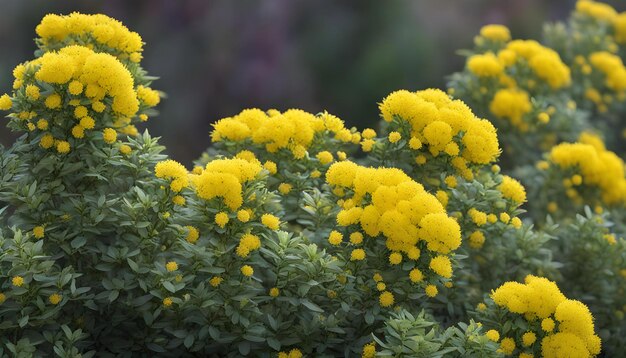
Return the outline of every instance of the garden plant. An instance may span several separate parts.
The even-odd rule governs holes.
[[[244,109],[214,123],[207,150],[186,166],[164,155],[165,149],[144,127],[165,95],[152,87],[154,80],[141,66],[143,45],[141,36],[106,15],[46,15],[36,29],[36,56],[13,69],[13,91],[0,96],[0,108],[7,117],[7,128],[22,134],[10,147],[0,149],[0,357],[128,357],[247,356],[270,357],[619,357],[626,354],[626,183],[624,168],[626,99],[626,15],[600,2],[580,0],[567,23],[546,24],[542,41],[514,39],[505,25],[487,25],[479,31],[463,70],[450,76],[447,89],[397,90],[379,100],[380,121],[376,128],[347,128],[340,118],[327,112],[310,113],[297,109]]]

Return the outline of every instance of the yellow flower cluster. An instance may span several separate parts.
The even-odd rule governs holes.
[[[156,164],[155,169],[155,177],[160,178],[171,180],[170,187],[173,192],[179,192],[185,187],[189,185],[188,171],[183,165],[173,160],[166,160]]]
[[[601,3],[591,0],[579,0],[576,5],[576,12],[589,16],[598,20],[610,22],[614,21],[618,14],[617,13],[614,8],[607,4]]]
[[[505,42],[511,40],[511,35],[509,30],[506,26],[495,24],[491,24],[482,27],[480,31],[480,37],[494,41]]]
[[[66,84],[70,87],[69,82],[73,80],[84,88],[85,96],[95,102],[102,102],[107,96],[112,98],[112,110],[122,116],[130,117],[135,115],[138,110],[139,104],[134,88],[134,80],[127,68],[113,56],[105,53],[97,53],[84,46],[67,46],[56,52],[48,52],[41,57],[30,62],[30,65],[39,67],[35,74],[35,79],[52,84]],[[75,89],[67,92],[82,93]]]
[[[626,91],[626,69],[620,57],[605,51],[591,53],[589,57],[589,61],[593,67],[601,72],[605,78],[605,86],[623,97]]]
[[[528,93],[526,91],[516,88],[505,88],[497,91],[492,100],[489,106],[491,112],[498,117],[507,118],[509,122],[523,131],[527,124],[523,121],[524,116],[533,110]]]
[[[256,178],[263,168],[258,162],[252,162],[242,159],[234,158],[236,159],[220,159],[209,162],[203,170],[198,174],[194,174],[190,175],[191,181],[196,192],[199,197],[205,200],[210,200],[217,197],[222,198],[224,203],[231,211],[235,211],[240,208],[243,203],[243,185],[248,182]]]
[[[476,75],[480,77],[490,77],[497,76],[502,74],[504,68],[501,62],[492,52],[490,52],[483,54],[477,54],[470,57],[467,61],[467,66],[470,71]]]
[[[242,236],[236,250],[237,255],[243,258],[247,257],[251,251],[258,250],[261,246],[261,242],[258,236],[248,233]]]
[[[332,186],[348,189],[353,193],[353,197],[345,199],[342,210],[337,215],[337,225],[345,227],[353,225],[374,238],[382,234],[385,239],[385,245],[391,252],[389,259],[391,265],[399,264],[403,258],[403,253],[409,260],[418,260],[425,248],[433,253],[429,268],[441,277],[450,278],[453,272],[449,258],[445,256],[459,247],[461,243],[461,235],[460,228],[456,221],[447,215],[444,208],[435,196],[425,191],[422,185],[417,183],[398,168],[371,168],[363,167],[349,161],[345,161],[332,164],[326,175],[326,182]],[[362,235],[352,233],[350,240],[352,244],[362,244]],[[330,236],[336,246],[342,243],[341,238],[334,240],[333,236],[342,236],[336,232]]]
[[[334,135],[334,138],[342,142],[346,143],[360,140],[360,136],[344,127],[343,121],[337,117],[325,112],[317,116],[298,109],[291,109],[282,113],[273,109],[266,113],[258,109],[246,109],[237,115],[219,120],[213,125],[214,129],[211,134],[212,142],[229,141],[239,142],[246,141],[250,144],[261,146],[268,152],[274,153],[282,149],[289,150],[297,160],[304,157],[318,135],[325,132]],[[328,155],[322,154],[320,161],[328,162]]]
[[[569,67],[562,62],[557,52],[540,44],[533,40],[513,40],[495,54],[488,52],[484,54],[478,54],[468,57],[467,66],[470,71],[480,77],[488,77],[499,76],[500,82],[508,87],[515,87],[515,82],[507,73],[513,76],[518,72],[524,72],[530,70],[540,80],[547,83],[553,89],[558,89],[569,85],[571,80]],[[481,29],[481,33],[486,32],[492,32],[491,24]],[[510,37],[507,30],[506,35],[501,29],[503,41],[508,41]]]
[[[600,339],[594,332],[593,318],[587,307],[581,302],[567,299],[561,292],[554,282],[544,278],[528,275],[525,279],[525,284],[514,282],[508,282],[492,292],[491,296],[497,305],[506,308],[511,312],[521,314],[529,321],[540,319],[544,337],[541,343],[541,349],[544,357],[582,356],[589,357],[600,353]],[[522,345],[529,346],[535,343],[537,335],[532,332],[527,332],[522,337]],[[555,322],[558,322],[558,330],[554,332]],[[569,352],[563,356],[563,352]]]
[[[507,198],[511,200],[517,204],[523,204],[526,200],[526,193],[525,189],[521,183],[515,179],[508,176],[504,175],[502,181],[502,182],[498,188],[498,190],[502,192],[503,197]]]
[[[453,158],[452,162],[455,168],[465,177],[471,177],[472,172],[468,168],[468,164],[486,164],[496,159],[500,152],[496,131],[492,124],[488,121],[477,118],[469,108],[461,100],[453,100],[443,91],[435,89],[430,89],[416,92],[401,90],[391,93],[380,103],[379,108],[383,119],[387,122],[391,122],[395,119],[408,122],[411,127],[410,149],[418,150],[422,148],[422,144],[428,146],[428,151],[434,156],[444,153]]]
[[[56,144],[57,151],[61,153],[69,153],[70,145],[66,138],[83,138],[86,131],[112,126],[122,130],[129,125],[130,119],[138,112],[140,103],[134,88],[134,80],[126,67],[114,57],[105,53],[97,53],[86,47],[78,46],[67,46],[56,52],[48,52],[38,59],[17,66],[14,72],[15,79],[14,88],[18,101],[17,110],[28,108],[29,112],[20,112],[19,117],[30,130],[39,130],[43,132],[40,143],[43,148],[51,148]],[[112,144],[116,139],[116,133],[112,127],[104,130],[104,140]],[[66,133],[65,138],[56,138],[49,132],[58,127],[60,131]],[[94,119],[103,117],[105,110],[110,116],[111,122],[103,123]],[[54,121],[49,112],[64,111],[64,116],[54,114]],[[72,118],[75,120],[61,120],[57,118]],[[50,86],[55,90],[51,93],[47,90]],[[12,107],[4,104],[2,108],[8,109]],[[42,95],[44,90],[50,94]],[[111,103],[110,107],[104,103]]]
[[[567,299],[561,292],[555,283],[544,278],[528,275],[525,279],[525,283],[507,282],[491,293],[491,297],[498,306],[506,308],[512,313],[521,314],[529,321],[540,319],[543,332],[538,332],[544,337],[541,341],[541,349],[544,357],[555,357],[574,356],[589,357],[599,354],[601,347],[601,342],[594,330],[593,318],[588,308],[581,302]],[[522,337],[521,345],[530,346],[535,343],[537,336],[534,332],[526,333]],[[554,332],[555,322],[558,322],[558,330]]]
[[[540,44],[533,40],[513,40],[497,55],[506,61],[505,67],[516,65],[521,66],[528,66],[540,80],[544,81],[553,89],[558,89],[569,85],[571,80],[569,67],[563,63],[557,52]]]
[[[597,187],[600,191],[602,201],[608,205],[626,205],[626,180],[625,176],[624,162],[619,156],[612,152],[605,149],[601,141],[599,141],[588,135],[584,135],[575,143],[562,143],[552,148],[549,157],[549,161],[554,164],[561,170],[568,169],[574,170],[581,178],[574,181],[587,186]],[[579,198],[579,195],[573,187],[568,188],[569,196],[574,199]],[[576,186],[572,180],[572,186]]]
[[[47,48],[54,49],[73,44],[91,44],[97,52],[108,52],[123,59],[127,58],[134,62],[140,62],[143,43],[139,34],[131,31],[119,21],[102,14],[88,15],[76,13],[65,16],[53,14],[47,14],[36,28],[36,33],[41,39],[41,44]]]

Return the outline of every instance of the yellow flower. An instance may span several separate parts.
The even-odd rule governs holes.
[[[290,350],[287,358],[302,358],[303,356],[303,355],[299,349],[293,349],[291,350]]]
[[[362,243],[363,241],[363,234],[359,232],[354,232],[350,234],[350,242],[355,245],[358,245]]]
[[[2,94],[4,95],[0,96],[0,110],[7,111],[5,110],[10,110],[12,107],[12,101],[10,97],[6,94]]]
[[[262,224],[272,230],[278,230],[279,228],[280,222],[279,218],[271,214],[263,214],[261,218],[261,220]]]
[[[371,139],[366,139],[361,142],[362,151],[363,150],[364,152],[368,152],[372,151],[375,141]]]
[[[418,155],[420,156],[416,156],[415,160],[416,164],[421,165],[425,164],[427,160],[427,158],[423,155]]]
[[[44,226],[37,226],[33,228],[33,235],[35,238],[40,239],[44,237],[45,230]]]
[[[500,350],[506,355],[511,355],[515,349],[516,348],[515,341],[511,338],[508,337],[503,339],[502,340],[500,344]]]
[[[62,298],[61,294],[55,293],[51,295],[50,295],[48,299],[51,304],[56,305],[61,302]]]
[[[12,279],[12,284],[17,287],[21,287],[23,285],[24,281],[23,277],[19,276],[14,276]]]
[[[252,267],[248,265],[243,265],[240,270],[243,275],[249,277],[253,275],[254,271]]]
[[[474,249],[479,249],[483,246],[485,241],[485,237],[483,233],[480,231],[474,231],[469,237],[469,246]]]
[[[198,229],[192,226],[186,226],[188,233],[185,239],[186,239],[186,241],[193,244],[194,243],[198,240],[199,236],[199,232]]]
[[[503,193],[503,197],[507,198],[518,204],[523,204],[526,200],[526,193],[525,189],[520,182],[510,177],[505,175],[502,180],[502,182],[498,188],[498,190]]]
[[[74,116],[79,119],[84,117],[88,115],[88,109],[84,106],[80,105],[82,106],[77,106],[74,110]]]
[[[396,265],[401,263],[402,261],[402,256],[400,253],[396,252],[392,252],[389,256],[389,263],[393,265]]]
[[[276,287],[274,287],[270,289],[269,294],[271,297],[275,297],[279,296],[280,292],[280,290]]]
[[[83,138],[84,138],[84,128],[80,125],[76,125],[72,128],[71,132],[73,137],[78,139]]]
[[[70,149],[70,143],[66,141],[58,141],[56,145],[56,149],[58,153],[63,154],[69,153]]]
[[[486,25],[481,28],[480,32],[480,36],[490,40],[497,41],[505,42],[511,39],[510,31],[506,26],[497,24],[489,24],[491,25]]]
[[[388,291],[385,291],[380,294],[379,298],[379,302],[382,307],[388,307],[394,304],[394,297],[392,293]]]
[[[247,210],[239,210],[237,213],[237,217],[240,222],[245,223],[249,221],[250,219],[250,212]]]
[[[292,185],[287,183],[282,183],[278,186],[278,190],[281,194],[286,195],[292,190]]]
[[[49,124],[47,120],[45,119],[39,119],[37,122],[37,128],[41,130],[46,130],[49,128]]]
[[[351,252],[351,256],[350,260],[353,261],[360,261],[364,259],[365,259],[366,255],[365,251],[362,249],[355,249]]]
[[[469,215],[472,220],[476,225],[481,226],[485,225],[487,222],[487,214],[474,208],[471,208],[468,212]]]
[[[336,246],[340,244],[341,244],[342,240],[343,240],[343,236],[340,232],[333,230],[329,235],[328,242],[332,245]]]
[[[326,165],[331,163],[334,159],[332,153],[331,153],[327,151],[322,151],[317,154],[316,157],[320,162],[322,165]]]
[[[450,175],[451,176],[447,176],[444,180],[447,186],[451,188],[455,188],[457,185],[457,181],[455,177]]]
[[[229,218],[227,213],[223,212],[220,212],[215,215],[214,221],[220,228],[224,228],[227,223],[229,222]]]
[[[169,261],[171,262],[167,262],[167,264],[165,266],[167,270],[167,271],[172,272],[178,270],[178,264],[174,261]]]
[[[494,342],[498,342],[500,338],[500,337],[499,333],[495,330],[494,331],[493,329],[486,332],[485,335],[488,339]]]
[[[428,297],[434,297],[438,294],[438,290],[436,286],[431,284],[432,285],[427,285],[425,289],[425,292]]]
[[[30,99],[33,100],[38,100],[40,96],[40,88],[34,85],[27,85],[25,91],[26,96]]]
[[[0,304],[3,304],[6,300],[6,295],[4,293],[0,293]]]
[[[421,148],[422,147],[422,143],[419,138],[413,137],[409,140],[409,147],[414,150],[417,150]]]
[[[445,278],[450,278],[452,275],[452,268],[451,263],[449,258],[445,256],[437,256],[432,258],[428,267],[432,270],[437,274]]]
[[[220,285],[223,280],[224,279],[218,276],[213,276],[209,281],[209,282],[212,287],[216,287]]]
[[[527,347],[532,345],[536,340],[536,334],[533,332],[527,332],[523,334],[522,339],[523,345]]]
[[[399,141],[402,138],[400,133],[396,131],[394,131],[390,133],[389,132],[388,139],[390,143],[395,143]]]
[[[45,99],[45,106],[50,109],[56,109],[60,107],[61,105],[61,98],[57,93],[50,95]]]
[[[477,76],[482,77],[492,77],[500,75],[503,71],[503,67],[501,63],[493,53],[489,52],[484,54],[477,54],[470,57],[467,61],[467,66],[468,70]]]
[[[410,271],[409,276],[410,280],[414,283],[422,282],[424,277],[423,274],[419,269],[415,268]]]
[[[110,128],[105,128],[103,131],[103,139],[106,143],[110,144],[114,143],[117,139],[117,133],[114,129]]]
[[[132,151],[132,149],[129,145],[125,144],[121,144],[119,147],[119,150],[121,154],[125,155],[129,155]],[[176,204],[179,205],[184,205],[184,201],[183,204]]]
[[[83,85],[81,82],[74,80],[69,83],[68,88],[70,94],[74,95],[78,95],[82,93],[83,89]]]
[[[103,102],[99,101],[94,101],[91,106],[94,111],[98,113],[102,113],[106,108],[106,106]]]
[[[361,357],[364,358],[375,358],[376,354],[376,346],[375,342],[370,342],[372,343],[365,344],[363,348]]]
[[[93,129],[95,126],[95,121],[92,117],[86,116],[85,116],[80,119],[79,124],[82,128],[87,129]]]
[[[376,133],[373,129],[367,128],[362,131],[362,137],[365,139],[371,139],[375,137],[376,137]]]
[[[173,303],[173,299],[171,297],[167,297],[163,299],[162,303],[164,307],[170,307]]]
[[[246,233],[241,237],[239,245],[237,247],[236,252],[240,257],[244,258],[249,255],[250,251],[257,250],[261,247],[261,243],[259,237],[255,235],[249,234],[251,233]]]
[[[537,117],[538,121],[545,124],[549,123],[550,119],[550,117],[547,113],[543,112],[541,112]]]

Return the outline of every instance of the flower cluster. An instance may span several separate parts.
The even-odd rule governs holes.
[[[579,0],[572,15],[566,23],[558,23],[545,27],[544,36],[547,44],[558,51],[572,70],[572,77],[574,85],[569,90],[571,96],[580,107],[592,112],[598,125],[617,126],[624,128],[622,115],[626,109],[626,77],[623,48],[626,37],[626,12],[620,14],[608,4],[589,0]],[[607,132],[607,140],[611,142],[623,139],[623,134],[619,131]]]
[[[252,181],[264,169],[260,164],[240,159],[223,159],[209,162],[204,169],[197,174],[192,175],[191,179],[196,193],[199,198],[209,201],[215,198],[220,198],[228,209],[232,211],[239,209],[244,202],[243,193],[243,185],[248,182]]]
[[[13,93],[0,96],[0,110],[10,111],[9,127],[27,132],[11,148],[0,148],[0,201],[9,208],[0,213],[0,345],[14,355],[121,355],[139,351],[159,355],[278,356],[282,357],[375,355],[563,357],[621,353],[624,344],[626,257],[626,178],[613,133],[599,124],[608,140],[582,131],[591,129],[586,117],[601,115],[604,125],[619,123],[626,74],[619,46],[626,42],[626,18],[604,4],[582,0],[569,23],[547,26],[551,47],[529,40],[512,40],[509,29],[501,25],[483,26],[463,72],[452,75],[449,93],[435,89],[392,92],[378,104],[382,120],[376,129],[348,129],[342,120],[324,111],[316,115],[295,109],[285,111],[249,109],[213,124],[212,143],[192,170],[160,153],[164,150],[147,132],[137,137],[134,124],[147,119],[160,99],[139,63],[142,51],[141,37],[106,15],[47,15],[37,29],[37,59],[15,67]],[[501,144],[507,156],[497,165]]]
[[[432,160],[438,162],[451,163],[458,173],[464,177],[471,180],[473,176],[472,166],[488,164],[496,160],[500,152],[496,131],[491,122],[477,118],[468,106],[459,100],[454,100],[441,90],[429,89],[421,91],[413,92],[402,90],[391,93],[380,103],[379,107],[383,120],[388,123],[389,135],[388,141],[399,148],[407,147],[411,152],[416,164],[423,165]],[[364,131],[362,144],[365,150],[368,146],[367,140],[372,141],[371,136]]]
[[[216,122],[211,137],[213,142],[229,141],[244,144],[240,146],[249,150],[253,147],[260,146],[270,153],[275,153],[279,151],[289,151],[294,159],[303,159],[309,150],[313,150],[313,154],[321,153],[320,144],[320,138],[324,136],[332,136],[340,142],[347,143],[360,140],[360,136],[349,129],[345,128],[342,120],[335,116],[325,112],[317,116],[301,110],[293,109],[283,112],[272,110],[265,112],[258,109],[247,109],[232,117],[224,118]]]
[[[51,14],[46,15],[36,28],[36,32],[39,37],[38,42],[41,49],[45,51],[53,51],[69,45],[93,44],[94,51],[110,53],[121,60],[128,60],[135,63],[141,62],[143,47],[142,37],[137,33],[131,31],[119,21],[102,14],[90,15],[78,13],[73,13],[66,16]]]
[[[161,101],[158,92],[149,88],[143,72],[120,61],[120,51],[135,54],[136,62],[140,61],[141,39],[136,33],[131,33],[117,21],[102,15],[84,15],[76,13],[68,16],[47,15],[38,27],[42,48],[41,57],[19,65],[13,70],[14,80],[12,97],[6,94],[0,97],[0,110],[12,110],[12,125],[14,129],[30,131],[43,149],[54,148],[60,154],[68,153],[85,139],[100,138],[110,144],[116,142],[118,133],[129,134],[138,133],[133,123],[147,120],[150,109]],[[108,45],[96,46],[102,42]]]
[[[490,331],[486,333],[493,341],[498,341],[500,336],[504,336],[500,342],[500,349],[506,356],[517,352],[531,356],[540,352],[543,357],[559,357],[572,356],[591,357],[600,353],[601,345],[601,340],[595,333],[593,317],[588,308],[579,301],[568,299],[564,296],[555,283],[545,278],[528,275],[524,284],[516,282],[507,282],[491,293],[491,297],[496,305],[507,312],[504,319],[500,321],[500,331]],[[524,321],[513,326],[505,324],[505,320],[514,320],[514,317],[522,317]]]
[[[619,156],[605,148],[601,140],[589,135],[582,135],[579,142],[573,143],[561,143],[553,148],[548,157],[549,166],[546,171],[554,170],[565,173],[571,174],[571,178],[563,183],[567,196],[579,204],[585,203],[593,205],[597,204],[626,206],[626,181],[623,161]],[[584,191],[588,188],[598,188],[600,196],[595,195],[583,199]],[[594,197],[598,197],[601,201],[597,203]]]
[[[420,284],[424,281],[435,281],[437,276],[449,280],[452,276],[452,265],[449,255],[461,245],[461,234],[459,224],[447,215],[443,207],[436,197],[426,192],[422,186],[414,181],[399,169],[393,168],[371,168],[363,167],[349,161],[334,163],[327,172],[326,180],[329,185],[349,191],[352,195],[348,194],[344,197],[342,209],[337,215],[337,223],[350,236],[350,242],[345,246],[352,247],[353,258],[360,260],[369,255],[379,257],[384,246],[388,251],[388,266],[400,265],[405,259],[407,264],[400,266],[405,270],[410,270],[407,276],[411,282]],[[388,306],[394,303],[393,294],[383,290],[380,299],[381,305]],[[329,238],[330,245],[337,246],[342,244],[342,234],[334,230]],[[435,286],[426,291],[429,296],[437,295]],[[385,245],[380,245],[382,238]],[[354,255],[355,250],[359,255]]]
[[[508,29],[501,25],[487,25],[476,41],[477,46],[467,60],[465,71],[453,75],[449,86],[454,94],[468,103],[482,116],[489,118],[500,130],[507,160],[514,157],[517,162],[529,162],[534,159],[525,148],[536,146],[547,149],[561,139],[572,140],[585,125],[585,116],[577,111],[575,104],[570,97],[572,78],[570,67],[562,59],[558,52],[533,40],[510,40],[510,36],[500,36],[491,40],[481,34],[492,32],[508,33]]]

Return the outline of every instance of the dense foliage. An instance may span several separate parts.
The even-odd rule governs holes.
[[[14,68],[13,93],[0,96],[0,110],[8,111],[8,128],[25,133],[10,147],[0,150],[0,196],[3,224],[0,234],[0,356],[225,356],[502,357],[589,357],[626,351],[626,241],[620,236],[625,233],[626,193],[622,140],[626,77],[620,45],[626,41],[626,17],[604,4],[581,0],[568,23],[546,26],[546,43],[512,39],[507,27],[492,24],[482,29],[462,71],[451,76],[448,93],[436,89],[395,91],[380,101],[380,128],[346,128],[343,121],[330,113],[249,109],[214,123],[212,144],[191,169],[167,157],[156,139],[134,127],[153,116],[163,94],[151,88],[153,79],[141,67],[143,45],[140,36],[106,15],[47,15],[37,27],[37,57]]]

